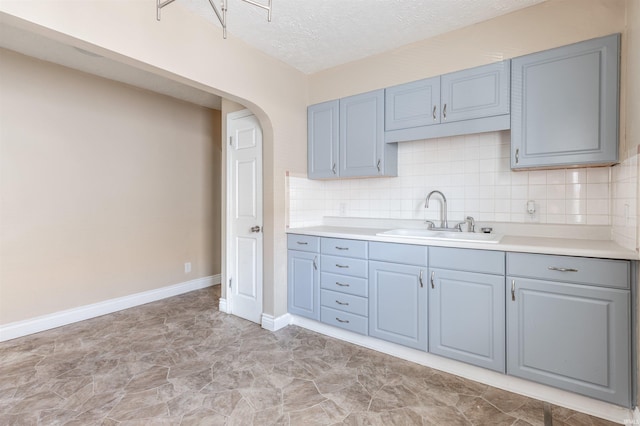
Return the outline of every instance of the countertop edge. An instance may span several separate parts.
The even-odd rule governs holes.
[[[499,243],[480,243],[453,241],[427,240],[416,238],[381,236],[376,234],[389,229],[340,227],[332,226],[316,226],[301,228],[289,228],[285,233],[323,237],[361,240],[441,247],[461,248],[500,251],[586,257],[626,260],[636,260],[640,258],[637,252],[622,247],[610,240],[591,240],[556,238],[505,235]]]

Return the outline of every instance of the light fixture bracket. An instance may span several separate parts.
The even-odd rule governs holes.
[[[227,39],[227,0],[222,0],[220,9],[217,8],[213,0],[208,0],[223,29],[223,38]],[[272,0],[268,0],[267,5],[251,0],[240,0],[252,5],[267,10],[267,18],[268,22],[271,22],[272,16]],[[157,20],[161,21],[161,9],[175,1],[176,0],[157,0]]]

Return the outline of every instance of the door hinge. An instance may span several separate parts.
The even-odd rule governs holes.
[[[232,278],[229,278],[229,282],[228,287],[231,288],[232,288]]]

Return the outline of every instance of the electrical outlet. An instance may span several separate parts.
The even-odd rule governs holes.
[[[191,262],[186,262],[184,265],[184,273],[190,273],[191,271]]]

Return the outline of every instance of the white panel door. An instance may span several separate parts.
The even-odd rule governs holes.
[[[228,263],[229,307],[231,313],[257,323],[261,322],[262,309],[263,265],[263,235],[262,231],[263,219],[262,168],[262,132],[257,118],[246,110],[228,115],[227,122],[228,144],[228,237]]]

